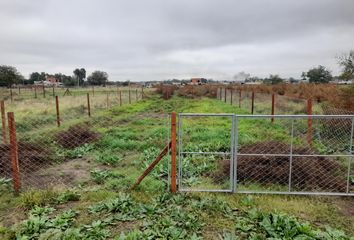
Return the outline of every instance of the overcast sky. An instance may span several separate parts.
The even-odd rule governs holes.
[[[338,74],[339,68],[336,57],[354,48],[354,0],[249,0],[245,1],[227,0],[106,0],[22,0],[0,0],[0,64],[15,66],[26,78],[33,71],[53,73],[61,72],[72,76],[73,68],[84,67],[88,73],[98,69],[108,72],[111,81],[123,81],[128,79],[135,81],[198,77],[221,79],[232,79],[235,74],[244,71],[254,76],[264,77],[270,74],[279,74],[283,77],[292,77],[299,78],[302,72],[320,64],[329,68],[333,74]]]

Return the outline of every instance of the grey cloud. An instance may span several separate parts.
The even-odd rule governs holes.
[[[296,1],[266,0],[235,1],[231,0],[209,1],[199,0],[189,1],[185,0],[175,1],[154,0],[148,1],[115,1],[111,0],[101,1],[68,0],[58,1],[37,0],[33,1],[7,0],[0,0],[0,64],[10,64],[15,66],[26,75],[33,71],[60,72],[71,74],[73,68],[84,66],[89,71],[100,69],[107,71],[113,80],[160,80],[165,78],[199,76],[231,79],[234,74],[241,71],[248,71],[254,75],[265,76],[271,73],[278,73],[284,76],[298,76],[308,68],[322,63],[338,73],[335,55],[345,52],[354,47],[352,43],[354,38],[354,2],[350,0],[300,0]]]

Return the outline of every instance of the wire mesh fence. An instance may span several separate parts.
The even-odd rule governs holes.
[[[0,151],[0,178],[11,179],[15,190],[40,189],[56,187],[57,188],[88,186],[94,188],[99,185],[112,190],[120,190],[127,189],[133,184],[139,173],[154,159],[169,140],[169,132],[168,115],[163,113],[145,114],[134,110],[134,103],[146,97],[140,90],[131,89],[129,99],[129,91],[120,91],[110,95],[96,93],[94,97],[91,92],[84,95],[70,96],[47,99],[33,99],[35,104],[25,107],[25,103],[2,103],[2,125]],[[145,180],[145,186],[153,185],[157,190],[166,188],[168,178],[167,161],[161,169],[156,170],[153,175]],[[145,140],[146,131],[151,138]],[[156,181],[157,176],[165,180]],[[135,131],[133,135],[130,131]],[[133,105],[128,106],[129,102]]]
[[[248,193],[312,194],[335,195],[354,195],[353,131],[354,125],[354,115],[259,115],[207,114],[179,114],[179,191],[218,191]],[[269,121],[274,117],[274,122]]]
[[[327,102],[322,102],[312,99],[297,98],[284,95],[260,92],[249,91],[224,87],[222,87],[217,89],[217,99],[237,107],[245,111],[243,113],[272,115],[276,114],[280,115],[303,114],[313,115],[311,114],[324,115],[341,115],[354,114],[354,112],[343,109],[336,108],[332,106]]]

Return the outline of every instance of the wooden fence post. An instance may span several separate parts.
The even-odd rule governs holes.
[[[255,94],[253,90],[252,92],[252,98],[251,109],[251,113],[254,114],[254,100]]]
[[[131,91],[129,87],[129,104],[131,104]]]
[[[230,102],[232,106],[233,104],[233,89],[231,89],[231,95],[230,98],[231,96]]]
[[[94,98],[94,86],[92,86],[92,92]]]
[[[36,88],[37,90],[36,86],[34,89],[35,93],[35,98],[37,98],[37,92]]]
[[[122,105],[122,94],[120,89],[119,93],[120,105],[121,107]]]
[[[21,89],[22,88],[18,87],[18,92],[19,96],[21,93]]]
[[[272,93],[272,101],[271,105],[272,103],[271,110],[271,115],[273,115],[274,117],[275,112],[275,95],[276,94]],[[273,116],[271,119],[271,122],[274,122],[274,118]]]
[[[58,96],[55,96],[56,102],[56,112],[57,122],[57,126],[60,127],[60,118],[59,105],[59,101]]]
[[[16,137],[16,128],[15,124],[14,113],[13,112],[9,112],[7,113],[8,121],[9,132],[10,142],[10,152],[12,167],[13,185],[15,194],[18,194],[21,186],[20,177],[19,165],[18,158],[18,149]]]
[[[141,89],[141,98],[143,101],[144,97],[144,86],[142,86]]]
[[[109,106],[109,93],[106,93],[106,107],[108,110]]]
[[[241,91],[242,91],[240,88],[239,93],[239,108],[241,108],[242,95]]]
[[[42,87],[43,91],[43,97],[45,98],[46,97],[45,92],[45,87],[43,83]]]
[[[90,101],[90,97],[88,92],[87,94],[87,100],[88,114],[89,118],[91,116]]]
[[[308,117],[308,121],[307,138],[308,144],[312,144],[312,117],[310,116]],[[308,115],[312,115],[312,99],[308,99],[307,102],[307,113]]]
[[[55,90],[53,85],[52,90],[53,97],[55,97]]]
[[[224,101],[226,104],[227,94],[227,90],[225,86],[224,93]]]
[[[138,90],[136,89],[135,93],[136,91],[136,103],[138,100]]]
[[[176,112],[172,112],[171,117],[171,191],[172,193],[176,193],[177,189],[176,176],[177,169],[176,162]]]
[[[5,107],[5,105],[3,99],[0,104],[1,110],[2,125],[2,129],[3,143],[6,144],[7,144],[7,140],[6,125]]]

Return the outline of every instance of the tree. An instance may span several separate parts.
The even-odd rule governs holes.
[[[0,65],[0,86],[5,86],[10,87],[14,84],[20,83],[24,78],[23,77],[17,70],[15,67],[3,65]]]
[[[86,79],[86,70],[83,68],[80,69],[78,68],[73,71],[73,72],[78,82],[78,86],[82,85],[84,82],[85,77]]]
[[[64,84],[64,86],[73,86],[77,85],[77,80],[72,77],[73,76],[68,76],[64,74],[60,73],[56,73],[55,75],[54,73],[54,77],[60,82]]]
[[[65,86],[75,86],[77,83],[77,81],[71,76],[62,75],[61,81],[64,85]]]
[[[94,85],[101,85],[105,86],[108,80],[108,74],[106,72],[100,71],[94,71],[87,79],[89,83],[89,84]]]
[[[340,57],[339,58],[339,65],[343,67],[342,73],[340,77],[345,80],[349,80],[353,78],[354,78],[354,50],[351,50],[348,55],[343,55]]]
[[[40,72],[34,72],[30,74],[29,80],[30,82],[39,81],[45,81],[46,79],[46,75],[48,75],[44,72],[38,73]]]
[[[308,78],[310,83],[328,83],[332,78],[331,72],[328,70],[323,66],[319,65],[320,66],[311,69],[306,73],[306,77]]]
[[[265,78],[264,81],[264,83],[269,84],[278,84],[283,82],[284,81],[283,79],[278,76],[280,75],[272,75],[272,74],[268,77],[270,78]]]

